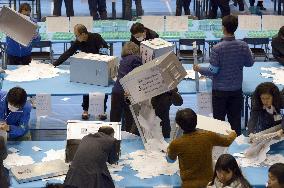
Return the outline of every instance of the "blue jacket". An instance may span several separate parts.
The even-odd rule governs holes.
[[[243,66],[249,67],[253,66],[254,60],[251,51],[246,43],[242,41],[236,40],[235,41],[235,37],[224,37],[222,41],[213,47],[211,53],[209,63],[210,61],[210,67],[201,67],[200,72],[202,75],[209,76],[213,76],[212,83],[212,89],[220,91],[234,91],[242,89],[243,75]]]
[[[0,91],[0,119],[2,120],[6,120],[6,123],[10,126],[10,130],[8,133],[8,137],[11,138],[15,138],[20,137],[24,135],[28,132],[29,129],[28,125],[30,117],[31,108],[32,108],[30,104],[27,102],[24,106],[24,107],[15,112],[12,112],[8,110],[8,103],[6,97],[8,92]]]
[[[117,79],[112,90],[113,93],[124,93],[123,87],[121,86],[120,82],[119,82],[121,78],[122,78],[134,69],[139,66],[142,65],[142,61],[141,58],[135,55],[129,55],[122,58],[120,62],[118,70],[118,74]]]
[[[27,47],[20,44],[11,38],[10,37],[6,37],[6,43],[7,47],[6,51],[8,55],[19,57],[21,57],[30,56],[31,54],[32,49],[32,45],[30,43]],[[37,37],[32,40],[34,41],[40,41],[40,35],[38,34],[37,33]],[[31,20],[36,23],[32,18]]]

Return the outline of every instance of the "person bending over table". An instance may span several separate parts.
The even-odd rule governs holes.
[[[243,66],[249,67],[253,66],[254,60],[250,49],[247,43],[235,39],[234,33],[238,26],[238,18],[232,15],[228,15],[230,16],[225,16],[222,20],[223,30],[224,36],[221,42],[215,45],[212,49],[209,62],[210,62],[209,67],[201,67],[198,65],[194,65],[193,68],[195,71],[199,72],[203,75],[212,77],[212,95],[213,117],[218,120],[225,121],[225,116],[227,115],[228,120],[232,128],[239,136],[241,133],[241,116],[243,96],[242,93],[243,71]]]
[[[102,38],[100,34],[96,33],[92,33],[88,32],[86,27],[85,26],[81,24],[77,24],[74,28],[74,33],[76,37],[75,41],[71,43],[71,47],[58,58],[53,64],[55,67],[60,65],[64,62],[77,51],[79,50],[83,52],[88,53],[99,54],[101,48],[108,48],[108,45],[106,41]],[[82,119],[86,120],[89,119],[90,115],[88,114],[89,102],[89,95],[84,95],[83,97],[83,101],[82,105],[83,109]],[[107,118],[105,113],[98,116],[100,120],[104,120]],[[108,96],[109,95],[105,95],[104,106],[104,111],[106,111],[106,104]]]
[[[253,188],[250,184],[245,178],[242,173],[240,168],[236,160],[232,155],[228,154],[222,154],[218,159],[215,166],[214,174],[212,180],[207,187],[208,188],[221,188],[225,187],[236,188]]]
[[[112,89],[111,102],[110,121],[113,122],[120,122],[122,119],[122,130],[127,132],[136,133],[134,127],[135,126],[133,118],[131,112],[129,108],[129,104],[126,102],[125,93],[122,86],[119,81],[130,72],[137,67],[143,64],[140,55],[140,51],[139,46],[132,42],[126,42],[122,49],[121,55],[121,59],[118,70],[118,74],[117,79]]]
[[[268,173],[268,188],[283,188],[284,186],[284,164],[282,163],[275,163],[269,168]]]
[[[252,102],[251,113],[250,118],[248,122],[248,133],[251,134],[257,133],[273,127],[277,125],[281,124],[281,120],[280,109],[284,108],[284,101],[282,101],[282,98],[280,92],[278,88],[274,83],[270,82],[265,82],[258,85],[255,90],[252,97]]]
[[[65,178],[64,185],[73,186],[79,188],[113,188],[115,187],[111,176],[106,163],[114,164],[119,160],[120,146],[119,141],[114,138],[114,129],[109,126],[104,126],[100,128],[98,132],[94,134],[90,134],[84,137],[79,145],[73,160]]]
[[[235,131],[230,132],[228,136],[218,134],[213,132],[201,130],[196,129],[197,121],[197,116],[195,112],[189,108],[185,108],[187,109],[179,110],[176,114],[175,120],[177,124],[183,131],[183,135],[180,137],[173,140],[168,147],[167,154],[167,159],[169,163],[174,162],[178,158],[179,162],[180,174],[183,188],[196,187],[205,187],[210,181],[213,176],[212,151],[214,146],[219,146],[228,147],[233,141],[237,135]]]
[[[30,43],[27,47],[20,44],[11,38],[10,37],[6,37],[6,43],[7,47],[6,51],[7,55],[7,64],[10,65],[28,65],[31,61],[31,56],[32,46]],[[19,9],[19,13],[25,16],[29,17],[29,19],[36,23],[36,22],[34,19],[30,18],[31,10],[31,8],[29,4],[28,3],[24,3],[20,5]],[[40,36],[37,31],[33,37],[33,41],[40,41]]]
[[[272,47],[272,53],[274,57],[280,64],[284,65],[284,26],[282,26],[279,31],[277,35],[273,38],[272,39],[271,45]]]
[[[15,88],[10,89],[7,94],[5,91],[1,91],[0,94],[0,129],[3,130],[7,131],[8,135],[8,140],[18,140],[16,141],[25,140],[31,140],[31,136],[29,130],[29,125],[28,127],[30,116],[31,108],[32,108],[29,102],[27,102],[27,95],[26,91],[22,88],[18,87],[13,87]]]
[[[1,135],[0,138],[0,187],[3,188],[8,188],[9,186],[9,173],[5,167],[4,168],[3,162],[7,157],[7,151],[4,138]]]

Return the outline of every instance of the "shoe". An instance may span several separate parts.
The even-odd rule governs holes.
[[[81,118],[84,120],[88,120],[90,118],[90,114],[88,114],[88,111],[84,111]]]
[[[107,114],[105,113],[103,114],[98,115],[98,119],[102,121],[106,120],[107,118]]]

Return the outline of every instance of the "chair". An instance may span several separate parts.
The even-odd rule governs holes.
[[[32,46],[33,50],[34,48],[38,48],[41,50],[39,51],[33,51],[31,54],[32,59],[39,60],[49,60],[52,64],[53,62],[53,54],[52,45],[51,41],[39,41],[35,42],[32,42]],[[46,48],[46,47],[50,49],[49,51],[42,51],[42,48]]]
[[[197,48],[197,59],[202,59],[202,63],[204,61],[205,53],[205,39],[180,39],[179,42],[179,46],[177,50],[177,55],[180,61],[181,60],[194,60],[193,51],[193,42],[197,41],[196,42]]]
[[[269,38],[244,38],[243,41],[250,45],[253,45],[253,48],[250,48],[253,54],[254,58],[259,57],[265,57],[264,61],[269,60],[268,52],[269,50],[268,46],[269,44]]]

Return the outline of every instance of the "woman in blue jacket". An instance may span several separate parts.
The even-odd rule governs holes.
[[[10,89],[8,93],[1,91],[0,94],[0,129],[3,130],[7,131],[8,135],[8,140],[30,140],[31,138],[29,131],[28,123],[29,123],[31,109],[31,105],[27,102],[27,94],[25,90],[19,87],[13,87],[15,88]]]
[[[27,47],[20,44],[11,38],[10,37],[6,37],[6,42],[7,48],[6,50],[8,62],[7,64],[10,65],[28,65],[31,61],[31,56],[32,46],[30,43]],[[31,12],[31,8],[29,4],[28,3],[24,3],[20,5],[19,9],[19,13],[20,13],[28,17],[30,17]],[[33,39],[33,41],[40,41],[40,35],[37,34],[39,33],[36,33]],[[33,22],[37,22],[36,21],[30,18]]]

